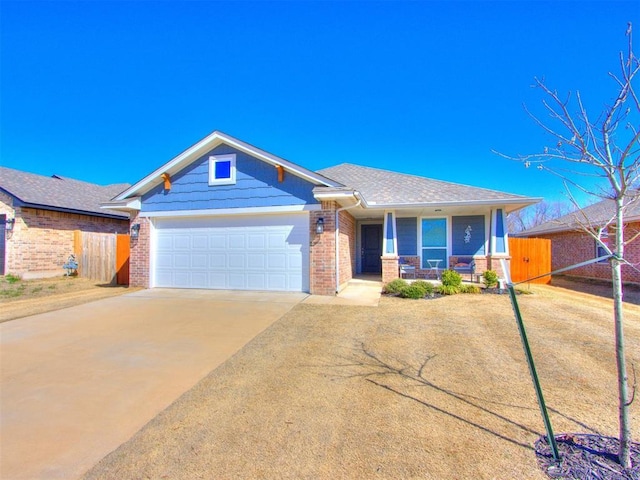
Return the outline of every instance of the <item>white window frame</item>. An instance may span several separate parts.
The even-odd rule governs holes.
[[[223,155],[214,155],[209,157],[209,185],[231,185],[236,184],[236,154],[225,154]],[[215,178],[215,168],[217,162],[230,162],[230,178]]]
[[[438,216],[436,217],[418,217],[418,249],[420,260],[420,269],[429,269],[429,267],[424,267],[424,259],[428,258],[423,256],[423,249],[445,249],[445,260],[444,264],[437,265],[439,269],[447,269],[451,248],[451,216]],[[422,247],[422,220],[442,220],[445,219],[446,237],[446,245],[443,247]]]
[[[608,254],[604,247],[598,241],[594,239],[595,245],[595,259]],[[608,228],[606,227],[601,230],[600,234],[600,238],[603,243],[607,244],[607,247],[611,248],[608,242],[609,236]],[[596,263],[601,264],[608,264],[610,263],[609,259],[604,259]],[[599,254],[602,253],[602,255]]]

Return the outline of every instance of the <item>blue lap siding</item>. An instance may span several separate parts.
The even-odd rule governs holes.
[[[417,245],[418,241],[417,234],[418,229],[417,224],[417,217],[412,217],[410,218],[396,218],[396,224],[398,251],[398,255],[417,255]]]
[[[275,167],[226,145],[220,145],[201,157],[172,177],[170,191],[165,191],[162,184],[154,188],[142,197],[142,211],[146,212],[264,207],[313,204],[317,203],[313,196],[313,184],[285,171],[284,182],[278,182],[278,173]],[[209,185],[209,156],[225,154],[236,154],[236,183],[232,185]]]
[[[484,215],[474,215],[472,216],[456,216],[452,217],[452,253],[455,255],[485,255],[485,219]]]

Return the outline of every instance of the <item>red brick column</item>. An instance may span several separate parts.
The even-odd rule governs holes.
[[[131,220],[131,225],[139,223],[140,227],[138,238],[130,238],[130,286],[149,288],[150,284],[150,231],[151,227],[149,218],[141,217],[137,213]]]
[[[310,293],[317,295],[335,295],[336,291],[335,265],[335,219],[336,203],[332,201],[327,202],[321,202],[321,210],[310,212]],[[321,235],[316,233],[316,223],[319,218],[322,218],[324,223],[324,231]]]
[[[507,262],[507,268],[509,268],[509,262],[511,257],[507,255],[495,255],[487,257],[487,268],[483,269],[476,259],[476,274],[480,275],[486,270],[492,270],[496,272],[499,278],[505,279],[506,277],[502,268],[502,264],[501,260],[506,258]]]
[[[352,279],[355,271],[356,228],[356,221],[349,212],[345,210],[339,213],[339,262],[339,284],[342,286]]]
[[[399,277],[399,273],[398,256],[381,256],[382,266],[382,282],[386,284],[387,283]]]

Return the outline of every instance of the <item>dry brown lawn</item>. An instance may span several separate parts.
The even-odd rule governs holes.
[[[233,479],[284,478],[307,479],[546,479],[536,462],[533,444],[544,430],[508,297],[504,295],[460,295],[432,300],[381,299],[379,308],[312,305],[300,304],[207,377],[86,474],[86,479]],[[617,407],[611,300],[548,286],[533,286],[534,293],[519,298],[555,431],[617,435]],[[640,366],[640,307],[628,304],[626,327],[629,361]],[[639,401],[632,406],[633,436],[640,439]]]
[[[60,276],[48,278],[25,280],[9,281],[10,277],[0,276],[0,322],[60,309],[134,291],[135,289],[124,286],[114,286],[93,280],[72,276]]]

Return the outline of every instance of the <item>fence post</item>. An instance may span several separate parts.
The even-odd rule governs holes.
[[[82,259],[83,246],[82,241],[83,241],[82,236],[82,231],[78,230],[74,230],[74,249],[73,253],[75,257],[78,264],[77,275],[81,276],[83,264]]]

